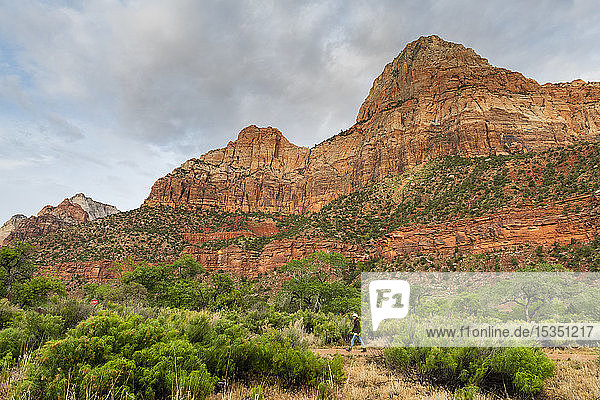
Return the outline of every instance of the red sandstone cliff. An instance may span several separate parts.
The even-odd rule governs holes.
[[[571,144],[578,141],[600,141],[600,83],[540,84],[518,73],[492,66],[471,49],[431,36],[421,38],[409,44],[375,81],[368,96],[360,109],[356,124],[347,131],[309,149],[292,145],[277,129],[251,126],[241,131],[237,140],[228,144],[226,148],[212,151],[196,159],[190,160],[154,184],[144,205],[193,206],[231,211],[235,210],[298,213],[318,210],[333,199],[390,175],[395,175],[432,158],[447,155],[472,156],[538,150]]]
[[[190,159],[166,177],[160,179],[153,185],[151,195],[146,201],[145,205],[194,206],[209,208],[246,211],[295,212],[303,208],[306,179],[303,174],[310,153],[309,149],[291,144],[277,129],[249,126],[240,132],[237,140],[228,144],[226,148],[211,151],[197,159]]]

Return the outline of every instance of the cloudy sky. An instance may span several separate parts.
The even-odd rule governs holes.
[[[46,204],[55,204],[79,191],[124,210],[140,206],[154,181],[185,161],[237,138],[237,133],[248,124],[278,127],[291,142],[309,147],[351,125],[375,78],[407,43],[422,35],[439,34],[443,39],[466,44],[495,65],[517,70],[543,83],[577,79],[600,82],[600,12],[596,1],[483,1],[479,0],[361,1],[291,1],[113,0],[68,1],[0,0],[0,224],[15,213],[34,214]]]

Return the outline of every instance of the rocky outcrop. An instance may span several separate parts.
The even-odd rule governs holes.
[[[542,207],[528,207],[520,209],[508,209],[483,217],[448,221],[447,223],[404,227],[388,234],[377,244],[376,257],[393,258],[399,255],[436,252],[450,254],[458,249],[467,253],[479,254],[493,250],[514,248],[521,245],[540,246],[548,250],[556,244],[565,245],[574,242],[587,243],[593,240],[600,232],[600,201],[593,195],[573,197],[573,198]],[[568,214],[564,212],[566,206],[583,211]]]
[[[48,205],[43,208],[37,215],[39,217],[45,216],[54,217],[59,221],[67,225],[73,225],[89,221],[89,216],[80,205],[72,203],[69,199],[65,199],[56,207]]]
[[[277,129],[251,126],[241,131],[237,140],[228,144],[226,148],[212,151],[196,159],[190,160],[154,184],[144,205],[194,206],[207,209],[299,213],[318,210],[333,199],[361,188],[386,176],[395,175],[432,158],[447,155],[473,156],[533,151],[585,141],[600,141],[600,83],[586,83],[580,80],[569,83],[541,85],[519,73],[491,66],[488,61],[462,45],[447,42],[436,36],[428,36],[410,43],[376,80],[360,110],[355,125],[311,149],[296,146],[288,142]]]
[[[4,239],[3,244],[4,245],[20,241],[27,241],[30,239],[53,232],[61,228],[74,225],[74,223],[65,221],[50,213],[46,213],[36,216],[32,216],[20,222],[18,226]]]
[[[145,205],[193,206],[204,208],[230,210],[278,212],[296,212],[303,209],[306,179],[303,175],[310,152],[309,149],[291,144],[277,129],[249,126],[240,132],[237,140],[228,144],[226,148],[212,151],[196,159],[189,160],[166,177],[160,179],[153,185],[150,197],[145,201]]]
[[[48,273],[69,283],[73,283],[78,286],[83,282],[88,283],[92,282],[97,283],[104,283],[112,279],[120,277],[120,272],[115,263],[108,260],[101,260],[103,261],[61,263],[48,266],[41,266],[39,271]]]
[[[228,240],[240,237],[258,237],[271,236],[280,233],[274,222],[264,222],[262,223],[250,223],[249,229],[236,231],[220,231],[204,233],[184,233],[184,239],[191,244],[200,245],[205,242],[219,240],[217,241]]]
[[[82,193],[78,193],[69,199],[72,204],[76,204],[80,206],[87,214],[90,221],[97,219],[106,217],[120,212],[115,206],[109,205],[95,201],[91,198],[87,197]]]
[[[18,226],[22,221],[27,219],[26,215],[18,214],[11,217],[8,221],[4,223],[0,229],[0,244],[2,244],[5,238],[9,236]]]
[[[26,241],[32,238],[50,233],[64,227],[76,225],[107,216],[119,212],[116,207],[97,202],[89,198],[82,194],[77,194],[69,199],[65,199],[57,206],[48,205],[38,212],[37,216],[33,216],[28,218],[24,216],[14,216],[4,225],[2,229],[6,226],[6,236],[0,235],[0,244],[8,244],[17,241]]]
[[[317,251],[340,253],[355,261],[364,261],[373,257],[393,259],[398,256],[414,254],[439,254],[449,256],[458,250],[467,253],[477,254],[495,250],[518,248],[520,246],[541,246],[548,250],[556,244],[564,245],[575,241],[585,243],[594,239],[600,232],[600,201],[595,195],[575,197],[543,207],[533,206],[517,209],[507,209],[484,217],[452,220],[442,224],[417,225],[405,226],[368,245],[353,244],[327,239],[317,239],[297,238],[274,241],[266,245],[261,252],[246,251],[235,245],[219,250],[213,250],[191,246],[186,249],[187,253],[193,255],[201,263],[209,268],[250,275],[255,275],[281,266],[293,259],[301,259]],[[581,212],[565,214],[564,210],[567,205]]]

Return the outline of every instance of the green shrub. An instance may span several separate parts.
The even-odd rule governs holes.
[[[27,346],[28,342],[27,337],[24,332],[18,329],[14,328],[7,328],[0,331],[0,358],[4,358],[9,356],[13,359],[16,359],[21,356],[24,352]]]
[[[388,364],[399,369],[416,373],[418,377],[437,383],[459,388],[474,386],[483,387],[507,386],[517,392],[525,394],[537,394],[542,389],[544,380],[552,375],[554,368],[554,364],[540,349],[528,348],[501,348],[497,349],[483,348],[433,348],[391,348],[386,350],[385,357]]]
[[[30,311],[20,314],[18,314],[12,323],[12,327],[0,330],[0,358],[5,366],[9,366],[29,350],[35,349],[42,345],[47,340],[59,337],[63,329],[63,322],[61,318],[57,316],[45,315],[40,314],[34,311]]]
[[[28,342],[34,349],[44,344],[46,341],[60,337],[64,330],[64,321],[60,316],[56,316],[45,314],[41,314],[32,310],[24,313],[15,320],[14,326],[19,328],[27,336]]]
[[[145,399],[158,399],[170,397],[180,392],[190,393],[198,399],[204,398],[213,390],[214,380],[206,369],[193,345],[163,324],[156,320],[145,320],[134,314],[124,319],[112,313],[104,313],[84,321],[69,332],[66,338],[46,343],[37,354],[37,362],[30,364],[26,380],[19,389],[35,398],[46,399],[64,398],[68,389],[77,397],[83,397],[85,393],[94,392],[103,398],[111,394],[119,398],[139,397]]]
[[[17,317],[22,314],[23,310],[12,304],[8,301],[9,300],[5,298],[0,300],[0,330],[10,326]]]
[[[543,387],[544,380],[552,375],[554,371],[554,364],[540,349],[528,348],[508,348],[503,351],[497,353],[492,357],[489,370],[491,373],[509,377],[515,389],[523,393],[530,394],[539,393]]]
[[[205,343],[209,341],[211,337],[212,330],[208,314],[202,313],[198,313],[190,318],[185,329],[185,333],[188,339],[192,343]]]
[[[213,391],[215,381],[199,358],[192,344],[182,339],[165,342],[159,342],[134,353],[133,357],[139,374],[136,378],[145,388],[143,397],[161,399],[173,394],[173,388],[178,388],[174,391],[190,392],[196,398],[204,398]]]
[[[206,397],[213,389],[218,377],[221,381],[271,378],[284,386],[317,385],[325,380],[334,383],[343,379],[342,357],[328,361],[301,347],[291,340],[274,341],[272,336],[267,334],[254,335],[236,320],[223,317],[213,320],[206,313],[162,310],[156,318],[145,319],[135,313],[123,318],[112,312],[103,312],[82,322],[62,339],[48,342],[37,352],[36,362],[30,364],[25,381],[18,390],[40,400],[64,398],[68,389],[72,396],[82,396],[90,392],[102,397],[113,395],[119,398],[163,399],[192,394],[197,400]],[[298,318],[296,324],[303,323]]]
[[[45,307],[48,313],[59,316],[64,320],[64,329],[67,330],[73,328],[78,324],[92,315],[96,312],[96,308],[84,300],[70,297],[68,298],[58,298],[54,301],[50,301]]]
[[[336,382],[341,380],[343,376],[343,371],[341,359],[330,362],[315,355],[310,351],[296,347],[290,343],[273,342],[269,335],[250,337],[248,331],[238,326],[233,325],[228,327],[222,326],[216,329],[222,332],[215,337],[210,346],[201,347],[201,356],[209,370],[221,378],[234,377],[241,380],[268,377],[276,378],[283,384],[288,386],[306,384],[315,386],[331,371],[333,378]]]

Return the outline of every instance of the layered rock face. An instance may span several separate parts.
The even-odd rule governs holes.
[[[196,159],[191,159],[167,176],[158,180],[153,186],[149,198],[145,201],[145,205],[193,206],[207,208],[248,211],[285,212],[297,212],[303,208],[306,180],[304,173],[310,153],[309,149],[291,144],[277,129],[249,126],[240,132],[237,140],[228,144],[226,148],[212,151]]]
[[[36,216],[41,217],[45,216],[54,217],[58,220],[66,224],[70,224],[72,225],[89,221],[89,216],[80,205],[71,202],[70,199],[65,199],[56,207],[48,205],[43,208]]]
[[[457,249],[466,253],[475,254],[504,249],[512,249],[522,246],[541,246],[548,251],[556,244],[565,245],[574,241],[586,243],[592,240],[600,234],[600,197],[593,195],[577,196],[565,201],[542,207],[532,206],[520,209],[506,209],[501,212],[483,217],[453,220],[443,224],[413,225],[404,227],[389,233],[375,242],[366,246],[327,239],[292,238],[274,241],[268,244],[259,252],[245,251],[238,246],[234,245],[215,251],[191,246],[185,250],[207,267],[241,274],[254,275],[279,267],[294,259],[301,259],[317,251],[343,254],[347,257],[356,261],[364,261],[374,257],[392,259],[398,256],[417,254],[436,254],[448,256],[454,253]],[[567,215],[563,213],[565,205],[582,209],[578,213]]]
[[[69,283],[80,281],[99,283],[103,283],[115,278],[119,278],[119,273],[114,262],[107,260],[101,260],[103,261],[87,262],[79,262],[61,263],[48,266],[41,266],[39,270],[53,275]]]
[[[38,212],[37,216],[32,216],[28,218],[22,215],[13,216],[3,227],[6,231],[5,237],[0,234],[0,244],[6,244],[17,241],[25,241],[29,239],[55,231],[63,227],[75,225],[83,223],[120,212],[116,207],[97,202],[80,193],[70,198],[64,200],[57,206],[48,205]]]
[[[580,141],[600,141],[600,84],[575,81],[571,83],[541,85],[519,73],[492,66],[471,49],[431,36],[421,38],[409,44],[375,81],[358,114],[357,123],[348,130],[310,149],[291,145],[277,129],[251,126],[241,131],[237,140],[220,149],[191,160],[154,184],[144,205],[194,206],[208,209],[294,213],[317,211],[330,201],[389,175],[395,175],[432,158],[447,155],[473,156],[543,150],[551,147],[564,146]]]

